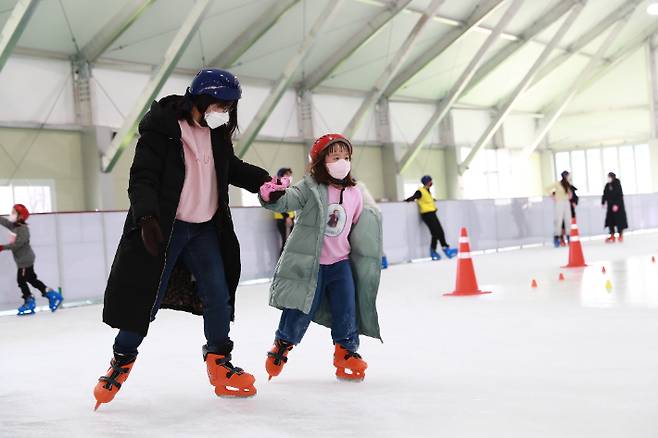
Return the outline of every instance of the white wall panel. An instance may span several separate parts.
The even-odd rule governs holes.
[[[65,61],[43,60],[14,56],[9,59],[0,74],[0,121],[19,122],[30,122],[54,124],[75,124],[75,114],[73,102],[73,92],[71,79],[71,68],[69,63]]]
[[[490,115],[487,111],[465,110],[452,110],[455,140],[458,146],[473,146],[478,140],[481,135],[489,125],[491,119]]]
[[[531,143],[535,140],[536,130],[536,119],[532,117],[524,115],[510,115],[507,119],[503,126],[504,138],[505,147],[519,149]]]
[[[390,102],[389,108],[393,141],[408,145],[414,141],[432,115],[436,107],[433,105],[416,103],[400,102]],[[436,126],[425,141],[431,144],[435,144],[439,143],[439,132]]]
[[[359,97],[342,96],[322,94],[313,94],[313,119],[315,135],[318,137],[327,133],[341,133],[350,121],[362,102],[363,98]],[[369,141],[373,142],[377,140],[374,113],[374,108],[368,114],[355,134],[352,140],[361,141]]]

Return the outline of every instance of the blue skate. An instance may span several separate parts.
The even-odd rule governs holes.
[[[443,251],[448,258],[451,259],[455,257],[458,253],[458,250],[454,248],[446,247],[442,249],[444,250]]]
[[[561,246],[560,237],[558,236],[554,236],[554,246],[555,248],[559,248]]]
[[[430,249],[430,256],[433,261],[440,260],[441,258],[441,257],[437,251],[433,249]]]
[[[386,269],[388,268],[388,264],[387,257],[384,255],[381,260],[381,269]]]
[[[35,312],[36,305],[34,297],[30,297],[30,298],[25,299],[25,303],[21,306],[18,309],[18,313],[16,314],[20,316],[25,315],[34,314]]]
[[[54,289],[49,289],[46,294],[46,296],[49,301],[49,307],[51,311],[51,312],[55,312],[59,307],[62,303],[63,299],[61,292],[53,290]]]

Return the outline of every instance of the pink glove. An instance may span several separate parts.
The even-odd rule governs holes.
[[[615,213],[619,211],[619,209],[618,205],[613,205],[612,207],[612,211]]]
[[[261,197],[264,201],[268,203],[272,202],[276,202],[285,192],[290,183],[289,178],[285,177],[279,179],[274,179],[274,178],[270,181],[265,183],[260,187],[259,192]]]

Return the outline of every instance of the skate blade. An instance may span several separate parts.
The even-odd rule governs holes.
[[[339,381],[345,381],[357,383],[362,382],[365,378],[365,372],[361,371],[355,371],[354,370],[352,374],[348,374],[344,369],[337,369],[336,376]]]
[[[97,411],[99,407],[100,407],[102,403],[99,401],[97,401],[94,408],[94,411]]]
[[[224,387],[216,386],[215,391],[216,395],[221,398],[249,398],[255,396],[257,392],[256,388],[253,386],[246,388],[242,388]]]
[[[58,310],[61,305],[63,300],[61,301],[59,301],[55,306],[51,307],[50,308],[51,312],[54,312]]]

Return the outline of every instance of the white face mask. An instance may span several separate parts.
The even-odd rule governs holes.
[[[613,179],[609,177],[608,179],[608,183],[612,183],[613,181]]]
[[[229,122],[230,116],[227,112],[222,112],[212,111],[210,112],[206,112],[204,116],[205,120],[207,124],[210,129],[215,129]]]
[[[16,213],[12,212],[9,216],[9,219],[10,221],[16,223],[18,218]]]
[[[329,175],[338,180],[343,180],[349,173],[351,169],[351,162],[345,159],[341,159],[335,162],[326,163],[326,165]]]

